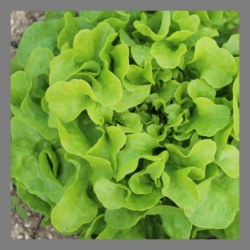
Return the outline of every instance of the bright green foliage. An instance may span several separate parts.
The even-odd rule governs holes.
[[[201,79],[205,79],[208,84],[215,88],[220,88],[225,86],[231,83],[233,79],[233,77],[237,72],[237,67],[232,54],[224,49],[219,48],[215,41],[209,38],[201,38],[196,44],[195,52],[193,60],[190,62],[190,67],[197,70]]]
[[[198,135],[211,137],[212,136],[218,131],[222,129],[229,123],[230,119],[230,111],[228,107],[224,105],[217,105],[213,103],[214,102],[209,99],[204,97],[200,97],[195,100],[194,99],[195,107],[195,108],[189,119],[189,123],[186,124],[188,127],[185,133],[188,133],[194,129],[200,134]]]
[[[11,180],[17,187],[18,197],[32,209],[44,215],[43,224],[47,226],[53,224],[55,232],[68,235],[82,232],[78,239],[131,239],[204,239],[212,234],[220,239],[239,239],[239,137],[240,133],[239,118],[239,32],[233,32],[239,24],[239,11],[79,11],[79,16],[73,11],[47,11],[44,23],[34,23],[25,31],[17,52],[17,59],[11,59]],[[26,216],[18,200],[12,197],[11,202],[22,216]]]
[[[220,172],[217,176],[211,177],[202,182],[198,185],[198,189],[201,195],[201,200],[195,204],[192,208],[185,209],[185,213],[193,225],[204,228],[212,228],[219,229],[228,227],[229,225],[234,219],[236,213],[239,209],[239,178],[232,178],[226,175],[224,172],[220,171]],[[205,212],[209,216],[202,217]],[[218,200],[220,201],[218,204]]]
[[[228,138],[231,132],[232,128],[232,123],[229,123],[225,128],[216,133],[214,137],[214,141],[216,142],[217,146],[217,150],[215,156],[214,162],[219,166],[220,166],[225,173],[229,176],[233,178],[235,178],[239,177],[239,151],[235,146],[227,144]]]
[[[20,71],[24,68],[18,64],[17,59],[15,59],[11,58],[11,75],[18,71]]]
[[[223,44],[222,48],[226,49],[227,50],[233,55],[239,55],[239,34],[236,34],[231,36],[227,43]]]
[[[226,228],[224,229],[211,229],[208,231],[219,239],[239,239],[239,218],[240,220],[239,212],[237,212],[233,222]]]

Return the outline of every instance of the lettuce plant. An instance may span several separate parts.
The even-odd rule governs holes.
[[[69,235],[82,232],[78,239],[165,239],[202,239],[212,235],[220,239],[239,239],[239,31],[234,31],[239,24],[239,11],[79,11],[78,17],[74,11],[47,11],[44,22],[35,22],[26,30],[18,47],[17,58],[11,60],[11,180],[17,187],[18,196],[32,209],[44,215],[42,223],[48,225],[53,224],[55,231]]]

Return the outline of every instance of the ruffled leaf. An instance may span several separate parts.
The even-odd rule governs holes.
[[[231,83],[233,77],[237,72],[236,64],[232,55],[227,51],[223,49],[219,48],[215,41],[210,38],[203,37],[197,42],[194,57],[192,61],[190,62],[190,66],[198,71],[201,79],[205,79],[208,84],[215,88],[220,88],[225,86]]]
[[[68,189],[66,193],[61,200],[53,210],[51,216],[53,225],[60,231],[71,232],[76,230],[83,224],[91,222],[97,214],[97,206],[88,196],[86,192],[88,181],[86,178],[89,170],[88,166],[84,166],[79,170],[77,178],[70,188]]]
[[[187,126],[185,133],[188,133],[194,129],[198,132],[199,135],[206,136],[212,136],[218,131],[224,128],[230,121],[230,112],[229,108],[223,105],[217,105],[213,103],[210,99],[203,97],[198,97],[194,102],[196,105],[196,107],[192,114],[189,118],[189,123],[186,124]]]
[[[57,26],[59,21],[55,19],[44,23],[40,22],[36,22],[34,23],[29,27],[27,29],[24,33],[19,45],[17,52],[17,57],[18,63],[22,66],[24,66],[33,50],[38,47],[47,48],[51,51],[53,55],[57,55],[59,54],[59,50],[57,46],[57,38],[59,34],[59,29],[58,31]]]
[[[221,171],[218,176],[207,179],[198,185],[201,196],[201,200],[196,205],[191,208],[184,210],[186,215],[191,223],[199,227],[206,228],[222,229],[227,227],[231,224],[234,219],[236,213],[239,209],[239,179],[229,177]],[[208,216],[209,213],[212,216]]]

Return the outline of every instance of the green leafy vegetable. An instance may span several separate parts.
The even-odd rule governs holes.
[[[18,48],[17,59],[11,59],[11,180],[16,185],[19,198],[32,209],[44,215],[42,223],[47,226],[52,224],[56,232],[69,235],[81,232],[80,239],[204,239],[212,235],[220,239],[239,239],[239,141],[240,137],[239,114],[239,32],[233,31],[239,24],[239,11],[79,11],[79,16],[73,11],[47,11],[44,23],[33,23],[25,32]],[[16,197],[11,197],[12,208],[16,205],[16,210],[24,219],[28,217]]]

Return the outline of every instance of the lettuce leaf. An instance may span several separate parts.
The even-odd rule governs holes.
[[[11,180],[17,187],[18,196],[33,210],[44,215],[43,224],[47,226],[52,224],[56,232],[67,235],[80,234],[79,239],[204,239],[211,235],[221,239],[239,239],[239,162],[240,134],[239,115],[240,111],[239,76],[239,32],[233,31],[239,24],[239,12],[233,11],[100,11],[49,11],[47,11],[44,22],[32,24],[25,32],[18,48],[17,59],[11,59]]]

